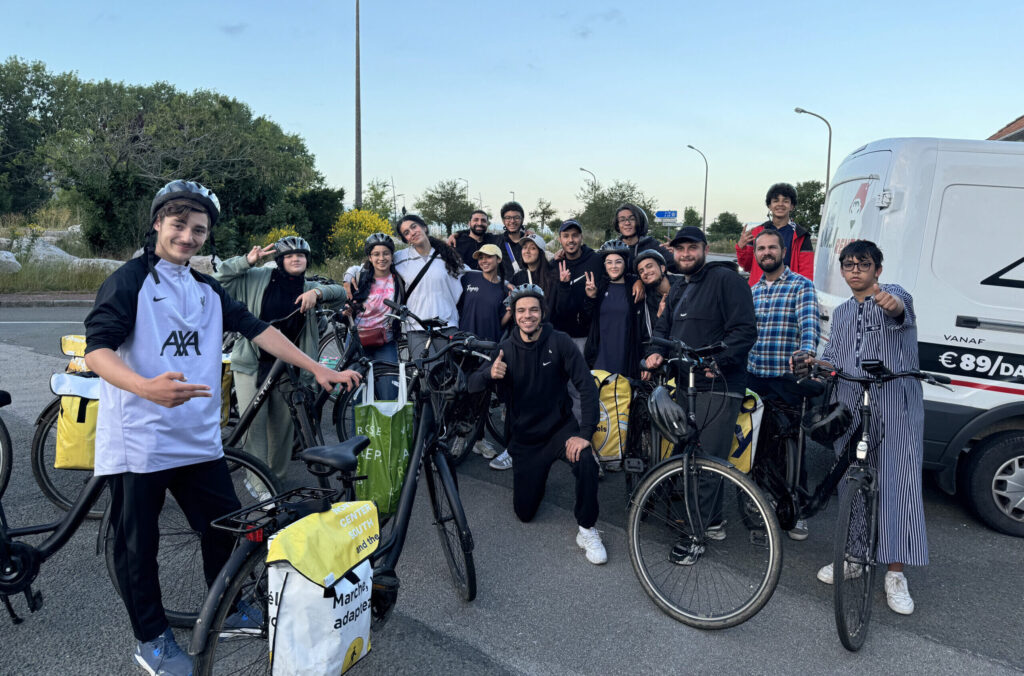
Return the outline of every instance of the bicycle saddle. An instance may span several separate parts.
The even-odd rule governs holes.
[[[370,441],[366,436],[356,436],[338,444],[313,447],[306,449],[298,454],[298,458],[307,463],[316,463],[328,466],[339,471],[348,472],[355,471],[357,466],[357,456],[369,445]]]

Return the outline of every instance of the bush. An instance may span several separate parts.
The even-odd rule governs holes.
[[[292,226],[274,228],[267,232],[253,237],[253,245],[259,245],[265,247],[275,243],[281,239],[288,236],[299,236],[299,234]]]
[[[373,212],[355,209],[340,215],[332,227],[328,240],[330,247],[329,256],[338,256],[350,260],[361,260],[363,256],[363,250],[365,239],[376,232],[390,233],[391,229],[388,222],[383,218]]]

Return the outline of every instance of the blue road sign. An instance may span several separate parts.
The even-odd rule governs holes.
[[[675,210],[667,210],[663,211],[657,211],[654,216],[659,219],[674,219],[678,217],[678,212]]]

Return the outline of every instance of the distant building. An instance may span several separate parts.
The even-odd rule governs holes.
[[[1024,142],[1024,114],[1005,126],[987,139],[988,140],[1015,141]]]

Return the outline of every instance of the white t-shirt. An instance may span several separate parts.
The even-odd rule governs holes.
[[[459,321],[457,304],[462,292],[461,269],[457,278],[449,274],[443,259],[438,255],[406,301],[409,310],[423,319],[438,317],[451,327],[457,327]],[[411,285],[421,270],[427,263],[433,253],[433,248],[423,257],[411,246],[394,253],[394,264],[397,271],[402,277],[407,288]],[[412,319],[405,322],[402,328],[406,331],[420,331],[424,329]]]

